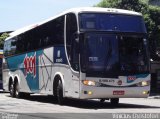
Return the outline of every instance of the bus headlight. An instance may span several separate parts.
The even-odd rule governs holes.
[[[88,80],[84,80],[82,81],[84,85],[91,86],[95,86],[96,84],[96,82],[94,81]]]
[[[148,86],[150,84],[146,81],[142,81],[142,86]]]
[[[145,86],[149,86],[150,85],[150,81],[143,81],[139,83],[137,83],[137,86],[144,87]]]

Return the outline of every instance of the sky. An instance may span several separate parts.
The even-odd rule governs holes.
[[[18,29],[35,23],[40,22],[51,17],[56,15],[68,9],[76,7],[89,7],[95,5],[101,1],[102,0],[0,0],[0,32],[10,31],[14,31]]]

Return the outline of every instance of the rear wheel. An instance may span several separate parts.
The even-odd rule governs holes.
[[[57,99],[59,104],[62,105],[64,104],[63,91],[63,86],[61,80],[58,81],[57,90]]]
[[[20,93],[20,90],[18,82],[16,82],[14,86],[15,92],[15,97],[18,98],[22,97],[22,93]]]
[[[10,91],[10,95],[11,97],[15,97],[14,85],[12,81],[9,86]]]
[[[30,93],[22,93],[24,97],[25,98],[29,98],[30,97]]]
[[[117,106],[119,103],[119,98],[111,98],[110,100],[112,105],[115,106]]]

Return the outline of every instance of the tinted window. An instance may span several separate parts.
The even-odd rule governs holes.
[[[95,34],[90,33],[86,34],[85,39],[83,40],[81,49],[83,49],[81,52],[81,59],[82,71],[83,71],[90,75],[90,74],[95,76],[99,75],[103,76],[104,74],[108,76],[109,77],[115,75],[117,75],[118,66],[119,56],[118,44],[118,40],[115,35],[99,34]]]
[[[105,34],[92,32],[91,33],[87,33],[85,34],[85,38],[81,40],[81,51],[81,66],[82,72],[86,72],[86,76],[95,76],[100,77],[98,76],[105,77],[118,77],[119,75],[123,76],[126,75],[130,75],[148,73],[149,71],[149,64],[148,45],[147,41],[144,36],[136,35],[119,35],[111,34],[103,33]]]
[[[56,45],[60,45],[64,44],[64,16],[63,16],[48,22],[33,29],[19,35],[11,39],[6,41],[4,47],[4,52],[5,56],[10,56],[10,55],[22,53],[40,49]]]
[[[133,32],[146,33],[146,30],[144,22],[142,17],[140,16],[127,15],[113,14],[97,13],[83,13],[79,15],[80,21],[80,29],[83,30],[96,30],[113,31],[129,32]]]
[[[68,14],[66,20],[66,44],[68,57],[71,65],[74,70],[79,70],[79,65],[78,67],[79,62],[78,53],[78,49],[79,45],[78,44],[78,39],[79,41],[77,34],[77,20],[75,14]]]

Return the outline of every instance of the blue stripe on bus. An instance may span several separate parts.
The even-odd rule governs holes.
[[[58,46],[60,47],[54,47],[54,63],[67,64],[68,64],[65,52],[65,48],[62,46]]]
[[[40,51],[33,52],[25,54],[19,55],[12,57],[7,58],[8,67],[10,71],[15,72],[17,70],[21,70],[23,72],[24,76],[26,79],[29,87],[32,92],[37,92],[39,89],[39,69],[38,65],[39,61],[39,56],[42,55],[43,51],[44,50],[40,50]],[[35,61],[33,63],[33,61],[35,57]],[[29,66],[26,65],[30,64],[29,65]],[[21,78],[20,80],[22,80]]]
[[[150,74],[139,74],[135,76],[137,77],[135,78],[145,78]]]

